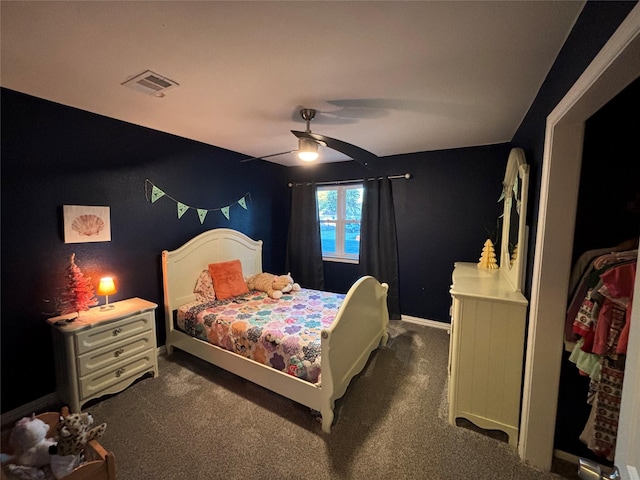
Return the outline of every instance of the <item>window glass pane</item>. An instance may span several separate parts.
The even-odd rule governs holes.
[[[337,198],[338,194],[337,189],[318,189],[317,191],[318,211],[320,220],[337,220],[338,216],[337,207]]]
[[[345,225],[345,254],[352,255],[359,255],[360,235],[360,223],[349,223]]]
[[[355,220],[360,221],[361,217],[362,207],[363,187],[359,187],[357,188],[352,188],[346,189],[346,205],[345,220]]]
[[[322,250],[323,254],[332,253],[336,253],[336,224],[334,223],[321,222],[320,225],[321,242]]]
[[[335,185],[318,187],[316,191],[320,224],[321,243],[323,257],[334,260],[339,259],[351,262],[358,259],[360,242],[360,225],[362,209],[363,189],[361,184],[351,184],[347,185]]]

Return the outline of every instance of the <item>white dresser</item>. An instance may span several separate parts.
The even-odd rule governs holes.
[[[509,443],[515,447],[518,440],[527,301],[521,293],[514,291],[498,270],[479,269],[475,263],[456,263],[453,273],[453,283],[451,287],[452,307],[449,367],[449,422],[454,425],[456,418],[465,418],[481,428],[500,430],[509,434]]]
[[[151,373],[154,378],[158,373],[155,321],[156,304],[139,298],[132,298],[110,304],[114,307],[109,310],[101,310],[99,306],[83,312],[65,315],[48,319],[53,331],[53,340],[58,394],[63,402],[68,404],[71,412],[80,412],[83,405],[88,401],[107,394],[119,393],[143,375]],[[65,320],[78,316],[77,320],[69,323]]]
[[[525,220],[528,192],[529,169],[521,149],[513,148],[509,156],[503,186],[504,209],[501,217],[502,231],[499,268],[484,268],[475,263],[455,263],[450,292],[452,297],[448,395],[449,399],[449,422],[455,426],[457,418],[465,418],[480,428],[504,431],[509,435],[509,445],[516,447],[518,443],[526,323],[528,301],[521,292],[525,267],[527,231]],[[493,252],[485,252],[489,259],[493,257]]]

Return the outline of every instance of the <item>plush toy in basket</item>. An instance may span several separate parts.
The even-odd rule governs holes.
[[[282,297],[283,293],[287,293],[293,291],[297,291],[301,289],[300,285],[294,282],[290,274],[284,275],[277,275],[262,272],[252,276],[247,279],[247,285],[250,290],[254,290],[266,292],[270,298],[278,299]]]
[[[36,416],[25,417],[18,421],[11,432],[9,438],[10,453],[6,455],[6,461],[3,461],[4,471],[10,473],[10,478],[32,480],[90,479],[95,476],[85,476],[82,467],[89,467],[86,461],[90,460],[92,465],[85,470],[104,475],[94,477],[109,479],[115,477],[115,466],[113,454],[106,452],[100,445],[93,442],[91,448],[86,447],[89,442],[101,436],[107,428],[105,423],[93,427],[93,417],[87,413],[69,414],[65,407],[62,415],[50,412]],[[85,459],[85,450],[88,454]],[[47,434],[53,434],[50,438]]]
[[[13,453],[8,457],[9,466],[9,470],[14,472],[20,478],[45,478],[39,475],[40,468],[50,464],[49,448],[55,444],[54,439],[47,436],[51,427],[42,420],[38,418],[34,414],[30,417],[25,417],[19,420],[12,430],[9,439],[9,445],[13,449]]]
[[[57,444],[52,445],[49,449],[51,456],[51,468],[55,478],[60,479],[67,475],[83,461],[82,455],[88,442],[102,436],[107,428],[105,423],[92,427],[94,421],[90,413],[75,413],[65,416],[61,416],[57,427],[58,439]]]

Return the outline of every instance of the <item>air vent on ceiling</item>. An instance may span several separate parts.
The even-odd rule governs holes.
[[[122,85],[148,95],[159,96],[164,96],[164,92],[179,85],[178,83],[154,72],[149,70],[148,70],[123,82]]]

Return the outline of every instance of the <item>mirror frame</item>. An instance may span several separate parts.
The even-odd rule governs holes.
[[[527,241],[527,232],[526,221],[529,178],[529,166],[526,162],[524,151],[520,148],[513,148],[510,152],[503,182],[504,209],[503,214],[503,223],[500,256],[500,270],[507,281],[516,292],[521,292],[523,288]],[[510,254],[509,243],[512,214],[511,209],[516,207],[516,202],[513,202],[513,188],[517,178],[521,194],[518,219],[518,226],[517,245],[518,251],[517,256],[512,263]]]

